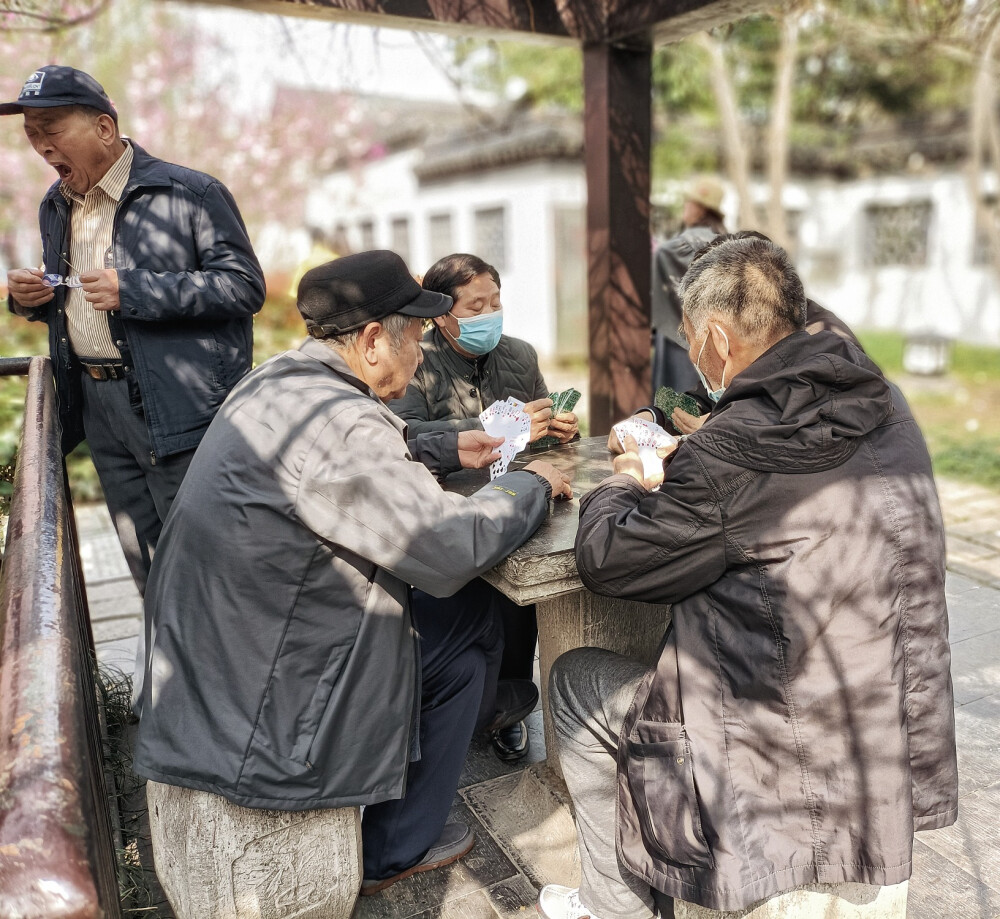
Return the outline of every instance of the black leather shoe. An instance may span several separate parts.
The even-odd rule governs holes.
[[[518,723],[534,710],[539,698],[538,689],[531,680],[521,679],[501,680],[497,683],[496,705],[496,714],[485,730],[491,734]]]
[[[475,845],[475,835],[471,828],[459,822],[446,823],[438,841],[417,864],[388,878],[378,880],[365,878],[362,882],[360,893],[364,896],[375,894],[397,882],[415,874],[435,869],[451,864],[466,855]]]
[[[525,756],[529,749],[529,733],[523,720],[515,724],[494,732],[491,736],[493,749],[499,759],[505,762],[517,762]]]

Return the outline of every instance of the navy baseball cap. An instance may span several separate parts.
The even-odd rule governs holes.
[[[409,272],[402,258],[390,250],[372,250],[342,257],[313,268],[304,274],[297,288],[297,307],[311,336],[320,339],[354,330],[395,313],[421,318],[432,318],[447,313],[452,307],[452,297],[423,289]]]
[[[117,123],[118,115],[110,99],[100,84],[89,74],[68,66],[56,65],[46,65],[33,72],[24,84],[16,102],[0,104],[0,115],[21,114],[25,108],[42,108],[77,105],[88,106],[110,116]]]

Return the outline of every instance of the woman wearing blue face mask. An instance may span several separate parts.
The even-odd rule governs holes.
[[[525,341],[504,335],[499,276],[495,268],[472,254],[454,254],[437,261],[423,277],[423,287],[453,297],[452,311],[435,320],[422,342],[424,360],[402,398],[389,403],[389,407],[408,423],[408,437],[427,431],[483,429],[478,417],[487,406],[514,396],[532,419],[530,441],[549,434],[566,443],[578,434],[577,416],[569,412],[552,419],[548,388],[540,372],[536,350]],[[480,603],[484,590],[492,599],[492,605],[504,621],[505,646],[499,674],[498,705],[503,708],[505,698],[513,699],[531,680],[537,631],[534,607],[519,607],[483,582],[475,581],[466,588]],[[512,763],[522,758],[528,751],[528,733],[523,720],[492,734],[493,749],[501,759]]]

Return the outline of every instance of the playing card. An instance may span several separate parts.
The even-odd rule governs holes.
[[[613,430],[624,450],[626,436],[630,435],[634,437],[638,446],[638,453],[643,465],[643,474],[646,479],[662,472],[663,461],[656,453],[657,447],[673,445],[678,440],[668,433],[663,428],[651,421],[638,418],[629,418],[613,426]]]
[[[629,418],[613,426],[620,444],[624,449],[626,436],[630,435],[634,437],[638,446],[656,448],[662,446],[668,446],[676,443],[676,438],[666,432],[663,428],[651,421],[639,418]]]
[[[582,393],[572,387],[563,391],[550,393],[548,397],[553,401],[552,412],[552,418],[565,412],[572,412]],[[550,435],[546,435],[535,441],[532,445],[532,450],[545,449],[560,444],[559,439]]]
[[[512,460],[527,444],[531,426],[531,419],[523,409],[523,404],[513,398],[503,402],[496,401],[479,415],[485,431],[493,437],[503,437],[504,441],[499,450],[501,457],[490,466],[491,480],[504,473]]]
[[[654,396],[654,405],[664,411],[665,415],[669,418],[676,406],[684,411],[696,417],[701,415],[702,411],[697,401],[686,393],[679,393],[669,387],[661,386],[657,390]]]

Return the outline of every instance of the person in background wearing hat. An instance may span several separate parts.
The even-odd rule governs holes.
[[[16,101],[0,106],[0,115],[23,114],[26,139],[59,176],[42,199],[40,214],[43,267],[9,271],[10,310],[31,320],[46,321],[66,453],[86,438],[128,565],[141,595],[145,591],[150,562],[163,522],[199,440],[230,390],[252,365],[252,317],[265,301],[264,278],[236,205],[226,188],[210,176],[158,160],[119,133],[117,112],[99,83],[87,74],[68,66],[48,65],[31,74]]]
[[[383,404],[402,395],[421,360],[422,321],[448,312],[451,298],[421,289],[397,254],[380,250],[347,256],[306,272],[296,302],[312,338],[259,366],[239,383],[208,429],[169,514],[152,567],[145,608],[151,631],[134,770],[148,779],[151,803],[161,782],[199,790],[244,807],[295,810],[363,805],[364,894],[373,893],[411,874],[447,864],[468,852],[475,840],[469,827],[446,823],[474,727],[494,715],[495,682],[502,642],[498,619],[441,601],[524,543],[547,515],[549,497],[571,497],[569,482],[552,465],[538,461],[498,477],[468,498],[443,491],[433,473],[490,464],[501,441],[479,431],[429,433],[406,443],[406,425]]]
[[[721,207],[724,191],[722,185],[713,177],[701,176],[690,181],[685,190],[682,214],[683,231],[658,246],[653,253],[651,295],[651,324],[653,331],[652,395],[663,385],[682,393],[698,387],[699,381],[687,354],[687,347],[679,330],[682,319],[681,305],[677,290],[678,284],[697,252],[717,236],[726,232]]]

